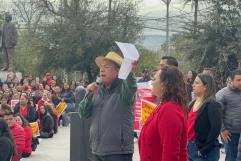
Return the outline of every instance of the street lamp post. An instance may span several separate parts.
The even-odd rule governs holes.
[[[169,54],[169,8],[171,1],[172,0],[162,0],[166,5],[167,10],[166,11],[166,46],[167,54]]]

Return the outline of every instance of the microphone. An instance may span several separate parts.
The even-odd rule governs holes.
[[[97,77],[96,82],[97,85],[99,85],[104,82],[103,81],[100,77]]]
[[[88,90],[87,88],[86,93],[84,97],[85,98],[90,96],[94,94],[94,91],[90,90]],[[98,87],[103,81],[104,80],[101,80],[98,76],[95,82]]]

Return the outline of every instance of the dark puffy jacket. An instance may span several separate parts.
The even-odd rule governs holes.
[[[66,103],[74,103],[75,99],[74,94],[72,91],[68,90],[67,91],[63,91],[61,94],[61,96],[64,100]]]
[[[0,136],[0,160],[3,161],[10,161],[12,156],[13,156],[14,153],[13,144],[11,140],[5,136]]]
[[[133,134],[134,112],[134,104],[136,88],[136,81],[135,77],[132,73],[127,79],[128,80],[115,79],[109,88],[107,88],[102,84],[100,84],[98,89],[92,98],[87,97],[81,101],[79,113],[80,113],[81,117],[87,117],[91,116],[90,133],[90,143],[93,154],[102,156],[106,155],[125,154],[130,154],[134,152]]]
[[[40,128],[41,131],[49,133],[53,133],[54,129],[53,131],[54,123],[52,116],[48,113],[44,116],[43,115],[43,119],[41,119],[41,123]]]

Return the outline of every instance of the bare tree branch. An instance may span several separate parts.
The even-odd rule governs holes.
[[[48,11],[57,16],[65,17],[65,15],[61,13],[56,10],[53,4],[55,2],[51,2],[48,0],[39,0],[40,3],[41,1],[42,7],[45,7]],[[68,0],[63,0],[63,1],[65,5],[64,7],[67,7],[68,6],[67,1]]]
[[[28,1],[24,0],[15,0],[13,3],[15,7],[14,12],[15,10],[15,15],[20,19],[21,19],[23,23],[25,23],[29,29],[35,32],[37,28],[39,23],[40,23],[41,19],[45,14],[46,16],[46,9],[42,7],[40,7],[38,0],[32,0]]]

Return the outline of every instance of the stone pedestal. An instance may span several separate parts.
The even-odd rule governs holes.
[[[9,74],[10,76],[11,74],[12,79],[15,74],[18,79],[19,80],[23,79],[22,78],[22,73],[20,72],[16,72],[4,71],[0,71],[0,78],[2,82],[5,82]]]

